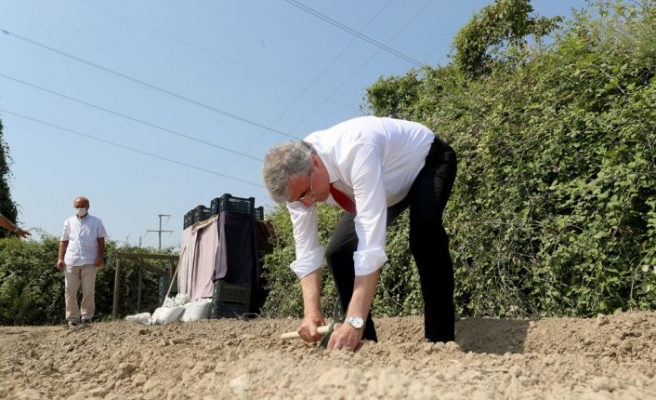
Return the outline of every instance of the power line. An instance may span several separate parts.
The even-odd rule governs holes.
[[[359,67],[346,79],[331,92],[330,96],[334,95],[338,91],[354,76],[372,60],[383,49],[379,49],[373,54]],[[427,0],[425,4],[399,29],[396,32],[388,41],[390,41],[400,34],[414,19],[422,13],[425,8],[429,5],[431,0]],[[292,132],[296,129],[305,121],[324,105],[325,100],[318,105],[291,129]]]
[[[257,161],[264,161],[260,158],[256,157],[221,146],[198,138],[177,132],[173,130],[156,125],[112,110],[83,101],[61,93],[9,76],[0,72],[0,77],[7,79],[42,91],[89,107],[142,124],[149,127],[182,137],[186,139],[200,143],[226,151],[235,154]]]
[[[182,44],[197,51],[204,53],[252,72],[272,80],[297,89],[303,89],[300,85],[294,84],[279,78],[266,72],[262,71],[240,62],[232,59],[191,42],[185,40],[145,24],[126,17],[111,10],[83,0],[78,0],[79,2],[96,9],[128,22],[136,26],[167,38],[171,40]],[[326,101],[330,100],[335,103],[344,105],[343,103],[333,98],[329,99],[317,92],[312,93],[322,98]]]
[[[130,76],[110,69],[46,45],[22,36],[0,28],[0,32],[17,39],[57,54],[116,76],[156,91],[209,110],[229,117],[254,126],[294,139],[299,139],[299,138],[268,126],[239,116],[193,99],[184,96],[148,83]]]
[[[81,136],[107,144],[134,152],[189,168],[204,172],[250,185],[262,188],[264,186],[255,183],[223,174],[203,168],[152,153],[107,140],[83,133],[67,128],[51,123],[2,108],[0,108],[0,112],[3,112],[9,114],[47,126]]]
[[[303,90],[273,122],[271,125],[274,125],[284,117],[292,108],[296,104],[307,94],[314,84],[320,80],[337,61],[351,46],[358,38],[353,38],[333,59],[314,79],[310,84],[306,86]],[[392,0],[388,0],[386,4],[369,20],[363,29],[365,29],[388,7]],[[263,133],[254,140],[248,148],[248,150],[252,149],[259,140],[263,137],[264,133]],[[325,104],[328,98],[325,98],[321,105]],[[303,119],[303,121],[308,118],[307,117]],[[333,94],[337,92],[334,90]],[[297,124],[297,127],[301,124]]]
[[[419,67],[423,67],[425,64],[418,61],[398,51],[393,49],[386,45],[359,32],[317,11],[294,0],[284,0],[287,2],[341,29],[356,36],[361,39],[380,48],[385,51]]]

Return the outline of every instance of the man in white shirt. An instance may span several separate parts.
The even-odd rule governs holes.
[[[103,265],[104,261],[105,238],[107,234],[102,222],[99,218],[90,215],[88,211],[90,204],[88,199],[84,197],[77,197],[73,203],[76,210],[76,215],[65,220],[59,248],[59,257],[56,265],[60,269],[65,271],[65,291],[66,317],[69,327],[74,327],[80,324],[90,325],[95,312],[95,282],[97,270]],[[77,293],[81,285],[82,291],[82,302],[78,307]]]
[[[345,211],[340,219],[325,253],[326,261],[335,279],[346,318],[344,323],[333,332],[328,343],[328,350],[347,348],[356,349],[362,339],[378,340],[370,312],[380,268],[387,260],[385,249],[386,227],[406,208],[410,208],[410,233],[409,244],[418,268],[425,306],[425,337],[432,342],[454,341],[453,266],[449,251],[447,235],[442,224],[442,215],[452,189],[457,169],[456,153],[429,129],[415,122],[370,116],[351,119],[325,130],[314,132],[301,141],[281,144],[271,149],[265,158],[262,179],[275,202],[286,202],[293,224],[296,252],[296,259],[290,266],[301,280],[304,303],[304,318],[297,331],[304,340],[311,342],[321,339],[317,329],[324,321],[320,306],[321,268],[324,254],[318,238],[316,201],[341,206]]]

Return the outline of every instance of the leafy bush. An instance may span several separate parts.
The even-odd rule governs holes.
[[[41,243],[30,241],[24,241],[17,238],[0,239],[0,324],[4,325],[25,324],[49,324],[63,320],[64,304],[64,285],[63,276],[55,266],[59,241],[53,238],[47,238]]]
[[[279,207],[268,216],[276,229],[274,251],[264,257],[264,273],[268,289],[268,297],[262,309],[262,314],[273,317],[280,316],[288,316],[303,317],[303,299],[299,280],[289,266],[295,258],[295,248],[291,221],[286,207]],[[336,208],[318,205],[319,238],[322,245],[326,247],[332,233],[332,229],[336,224],[340,214]],[[325,315],[332,315],[333,306],[338,297],[334,282],[328,268],[324,266],[323,271],[322,289],[324,295],[322,299],[322,309]]]
[[[550,47],[541,52],[523,48],[508,48],[513,57],[499,57],[491,73],[474,81],[450,68],[424,72],[426,83],[413,85],[418,102],[427,106],[419,111],[415,103],[411,112],[449,141],[459,153],[460,166],[454,194],[446,215],[446,223],[453,239],[452,248],[456,269],[456,297],[459,311],[465,314],[513,316],[540,315],[586,315],[636,307],[653,309],[656,304],[654,262],[655,127],[654,43],[656,39],[653,0],[640,7],[600,1],[589,12],[579,12]],[[397,85],[403,78],[380,79],[369,92],[373,111],[380,115],[407,115],[392,97],[407,98],[408,85]],[[406,273],[400,270],[398,280]],[[382,94],[392,98],[376,98]]]
[[[425,123],[455,148],[459,156],[459,173],[445,217],[456,273],[456,305],[460,314],[515,317],[576,315],[585,316],[635,308],[652,309],[656,307],[656,140],[656,1],[645,0],[641,2],[595,1],[558,29],[550,46],[529,46],[529,41],[516,38],[504,44],[494,43],[494,59],[484,50],[484,68],[466,68],[467,55],[456,54],[457,63],[440,68],[409,71],[406,76],[381,78],[368,88],[365,109],[377,115],[411,119]],[[407,244],[407,216],[388,232],[388,264],[383,268],[373,312],[387,315],[414,314],[422,309],[419,283]],[[289,219],[283,209],[274,216],[281,244],[266,261],[272,287],[267,306],[276,315],[303,315],[299,283],[287,268],[295,255]],[[548,32],[558,20],[535,19],[524,13],[509,13],[514,18],[523,15],[535,23],[525,34]],[[321,209],[321,238],[327,242],[334,220],[329,211]],[[328,280],[324,291],[331,296],[335,291]],[[495,22],[486,9],[486,24]],[[466,27],[462,34],[477,32]]]
[[[65,318],[64,287],[64,274],[55,267],[58,254],[59,239],[42,233],[42,241],[22,240],[15,238],[0,239],[0,325],[33,325],[62,323]],[[114,287],[116,253],[120,251],[127,252],[149,252],[144,249],[125,248],[119,249],[114,242],[108,241],[106,248],[106,263],[98,272],[95,287],[96,319],[110,319],[112,315]],[[139,268],[133,261],[124,260],[121,267],[120,296],[119,308],[121,316],[137,312],[137,303],[139,288]],[[147,310],[152,311],[157,306],[160,288],[158,277],[150,271],[144,270],[142,274],[142,283],[141,292],[143,305],[141,311]]]

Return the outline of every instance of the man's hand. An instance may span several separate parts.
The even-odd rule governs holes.
[[[56,267],[61,270],[65,269],[66,267],[66,265],[63,259],[59,259],[56,264]]]
[[[356,329],[348,323],[344,323],[332,332],[331,336],[328,343],[327,348],[330,351],[335,350],[348,349],[352,351],[356,350],[362,339],[364,329]]]
[[[300,337],[307,342],[315,342],[322,339],[318,332],[318,327],[324,325],[324,320],[320,304],[320,292],[322,272],[321,269],[318,269],[301,279],[301,283],[304,303],[304,318],[297,331]]]
[[[322,316],[308,317],[307,315],[303,320],[297,331],[299,335],[304,341],[309,342],[315,342],[319,341],[323,337],[318,332],[318,327],[325,324]]]
[[[31,235],[31,233],[18,227],[16,227],[16,228],[13,232],[17,234],[19,237],[24,238]]]
[[[95,261],[95,263],[94,265],[98,268],[102,267],[104,263],[104,260],[102,256],[98,256]]]

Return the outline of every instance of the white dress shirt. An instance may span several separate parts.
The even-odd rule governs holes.
[[[102,222],[99,218],[87,214],[82,220],[76,216],[71,217],[65,220],[61,241],[68,241],[64,261],[67,266],[75,266],[90,265],[95,263],[98,253],[98,238],[105,238],[107,234]]]
[[[357,212],[355,220],[355,229],[359,241],[357,250],[354,254],[355,276],[372,274],[387,261],[385,250],[387,208],[403,200],[408,193],[416,177],[424,165],[426,156],[435,137],[433,132],[419,123],[388,118],[370,117],[353,118],[325,130],[313,132],[303,140],[313,145],[322,161],[334,186],[355,201]],[[292,222],[296,248],[296,259],[290,266],[300,279],[323,266],[324,251],[319,242],[316,203],[308,207],[299,202],[287,202]],[[326,204],[338,205],[330,195]]]

